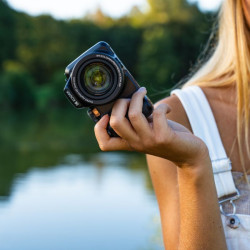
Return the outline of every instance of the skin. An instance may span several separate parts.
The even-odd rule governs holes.
[[[175,168],[172,162],[155,156],[147,155],[148,164],[151,177],[158,202],[160,210],[164,242],[166,249],[178,249],[175,242],[178,242],[182,225],[181,220],[182,220],[180,211],[182,192],[180,185],[179,171]],[[216,121],[223,144],[227,154],[232,162],[232,170],[242,172],[243,170],[239,163],[240,163],[239,153],[237,143],[234,144],[235,137],[237,133],[236,128],[237,111],[236,106],[236,90],[234,85],[229,87],[217,88],[202,88],[203,91],[207,98]],[[172,111],[167,114],[167,118],[176,121],[192,131],[190,124],[184,109],[181,103],[177,97],[174,95],[160,101],[157,105],[165,103],[172,107]],[[245,163],[249,171],[250,162],[244,147],[243,148],[243,152]],[[211,183],[207,187],[203,194],[207,198],[207,193],[211,187]],[[207,205],[207,200],[200,201]],[[208,209],[208,208],[203,207],[201,211]],[[204,242],[204,239],[202,234],[200,236]],[[219,219],[215,222],[220,224]],[[188,196],[193,195],[190,192]],[[217,201],[216,197],[212,198]],[[221,233],[219,237],[223,237]]]
[[[106,115],[95,125],[95,135],[102,151],[124,150],[140,152],[146,154],[150,174],[159,206],[160,212],[165,249],[173,250],[178,249],[200,249],[227,249],[219,211],[216,191],[213,178],[212,168],[206,145],[198,138],[192,134],[192,130],[188,118],[182,105],[178,98],[174,95],[166,98],[157,103],[151,118],[147,120],[141,112],[143,97],[146,93],[146,89],[142,88],[132,96],[131,100],[125,99],[119,99],[114,105],[111,116]],[[233,85],[228,87],[218,88],[201,88],[207,98],[213,113],[226,152],[232,163],[232,170],[242,172],[239,155],[238,146],[235,140],[237,134],[236,127],[237,112],[236,97],[236,89]],[[249,28],[250,26],[250,0],[243,0],[244,15]],[[121,138],[110,138],[106,130],[108,122]],[[249,171],[250,162],[245,148],[243,145],[243,156]],[[125,116],[128,110],[129,121]]]
[[[161,103],[157,104],[149,122],[141,112],[143,103],[143,98],[146,93],[145,88],[141,88],[132,96],[131,100],[125,99],[119,99],[115,104],[112,111],[111,117],[105,116],[96,124],[95,129],[96,137],[100,147],[104,151],[117,150],[131,150],[143,153],[148,155],[148,165],[158,201],[161,213],[162,225],[164,232],[164,241],[166,249],[226,249],[225,237],[222,227],[213,176],[211,164],[207,148],[203,141],[196,137],[182,124],[168,118],[172,114],[176,114],[180,111],[169,101],[172,97],[164,99]],[[106,130],[108,122],[121,138],[110,138]],[[128,109],[128,113],[129,121],[125,116]]]
[[[156,107],[151,118],[150,122],[145,118],[141,111],[143,98],[145,96],[146,92],[145,88],[140,88],[133,96],[131,100],[127,99],[119,99],[114,105],[110,119],[110,121],[108,115],[104,116],[95,127],[95,132],[100,148],[105,151],[110,150],[130,150],[146,153],[171,160],[181,167],[182,165],[195,164],[200,157],[207,156],[207,149],[204,143],[197,137],[191,134],[189,130],[179,124],[169,120],[166,120],[166,114],[170,112],[170,107],[163,103]],[[107,133],[106,129],[108,122],[121,138],[110,138]],[[129,121],[125,116],[128,110]],[[169,151],[165,151],[167,147]]]

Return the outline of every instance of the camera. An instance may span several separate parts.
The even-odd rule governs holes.
[[[67,66],[65,70],[66,82],[64,92],[69,101],[77,108],[88,108],[87,112],[91,119],[96,123],[106,114],[110,115],[115,101],[119,98],[130,98],[140,87],[139,85],[120,60],[107,42],[100,41],[82,54]],[[143,101],[143,107],[142,112],[146,117],[150,116],[153,110],[153,104],[146,95]],[[112,128],[108,126],[107,130],[110,136],[114,137],[118,136]]]

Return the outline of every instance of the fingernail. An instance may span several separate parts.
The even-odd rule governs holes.
[[[145,87],[140,87],[138,91],[143,92],[147,91]]]
[[[110,115],[106,114],[102,117],[103,120],[104,118],[104,120],[109,118],[109,116]]]

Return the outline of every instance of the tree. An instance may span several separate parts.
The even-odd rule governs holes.
[[[23,109],[27,109],[31,110],[36,108],[35,86],[32,77],[28,74],[26,70],[14,63],[9,63],[4,72],[0,77],[0,104],[1,110],[11,110],[17,112]]]
[[[156,24],[145,30],[144,35],[143,43],[140,50],[139,57],[140,58],[137,69],[138,73],[138,80],[143,83],[147,84],[148,89],[155,93],[159,94],[164,91],[164,96],[166,96],[166,91],[169,92],[171,88],[183,78],[183,77],[188,75],[190,69],[195,62],[202,48],[206,43],[209,33],[203,31],[207,31],[210,24],[206,22],[180,22],[174,21],[164,24]],[[155,99],[159,99],[159,97]]]
[[[185,0],[147,0],[150,7],[149,13],[147,14],[150,21],[153,22],[164,23],[172,20],[185,21],[191,19],[194,15],[198,15],[199,11],[196,5],[192,5],[190,4]]]
[[[0,0],[0,47],[1,45],[0,54],[0,69],[1,71],[3,61],[7,59],[12,59],[15,57],[16,49],[16,42],[17,44],[16,37],[16,24],[15,26],[16,21],[15,19],[14,12],[7,4],[5,0]]]

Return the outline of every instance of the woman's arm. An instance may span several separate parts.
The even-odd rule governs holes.
[[[147,155],[147,158],[150,174],[159,206],[160,211],[163,236],[165,248],[170,250],[179,249],[226,249],[225,240],[218,206],[217,197],[213,180],[213,173],[210,171],[211,167],[209,158],[199,166],[194,166],[178,168],[170,161],[155,156]]]
[[[154,109],[153,116],[153,120],[149,123],[141,112],[143,98],[146,93],[145,89],[141,89],[133,95],[132,100],[120,99],[115,103],[112,111],[111,118],[105,116],[95,125],[95,132],[100,148],[105,151],[114,150],[132,150],[162,158],[160,168],[165,173],[164,175],[159,172],[157,166],[151,169],[151,176],[154,171],[153,183],[162,187],[162,191],[157,187],[156,194],[158,199],[163,220],[163,228],[166,227],[166,235],[167,243],[169,242],[178,249],[226,249],[224,234],[222,229],[211,165],[206,145],[198,138],[190,133],[190,131],[178,123],[166,119],[166,114],[170,112],[169,106],[163,103]],[[109,120],[112,127],[121,138],[110,138],[106,130]],[[171,211],[175,219],[169,220]],[[125,116],[128,110],[129,121]],[[173,228],[173,234],[170,234],[171,228]],[[175,181],[170,179],[172,176]],[[164,192],[167,198],[164,198]]]
[[[174,163],[165,159],[157,157],[151,155],[147,155],[148,167],[159,206],[161,217],[162,230],[165,248],[171,250],[181,248],[185,238],[187,238],[182,236],[187,231],[187,236],[191,236],[190,230],[185,229],[185,224],[183,221],[181,229],[185,231],[180,233],[180,195],[184,196],[181,200],[183,203],[183,198],[187,198],[187,205],[181,205],[187,217],[187,221],[190,221],[189,215],[187,210],[189,205],[190,207],[198,207],[191,203],[192,192],[188,194],[187,188],[184,184],[179,187],[179,180],[181,172],[176,167]],[[218,249],[223,249],[223,247],[220,248],[217,244],[217,235],[219,238],[219,242],[222,238],[222,245],[225,245],[224,235],[222,228],[221,221],[218,209],[217,197],[213,180],[212,170],[206,177],[206,183],[210,177],[210,186],[206,184],[206,188],[204,191],[205,195],[202,194],[201,189],[198,190],[200,196],[202,196],[197,202],[204,207],[198,209],[204,211],[211,206],[215,209],[217,216],[213,217],[219,222],[215,224],[217,229],[212,225],[212,230],[216,237],[210,236]],[[182,105],[177,96],[173,95],[158,102],[155,106],[165,103],[171,106],[171,112],[167,114],[167,118],[181,124],[190,130],[192,130],[188,118]],[[197,236],[205,244],[208,240],[194,233],[194,241]],[[215,201],[215,203],[207,205],[209,201]],[[209,192],[212,197],[207,200]],[[211,193],[210,187],[215,191]],[[212,169],[210,163],[208,169]],[[191,182],[191,186],[196,184]],[[181,244],[178,241],[182,239]],[[187,193],[187,197],[183,194]],[[192,179],[188,178],[189,182]],[[209,211],[213,214],[212,210]],[[203,200],[205,197],[205,203]],[[204,214],[202,211],[202,217]],[[189,239],[191,243],[191,237]]]
[[[177,169],[179,192],[180,222],[180,228],[179,249],[227,249],[226,246],[224,234],[222,226],[218,204],[216,191],[214,183],[211,162],[208,156],[207,159],[202,161],[196,165],[182,167]]]
[[[148,167],[154,189],[159,207],[162,229],[164,244],[166,250],[173,250],[178,249],[179,236],[180,230],[180,221],[179,198],[179,192],[177,170],[176,165],[169,161],[165,159],[150,155],[147,155],[147,159]]]

